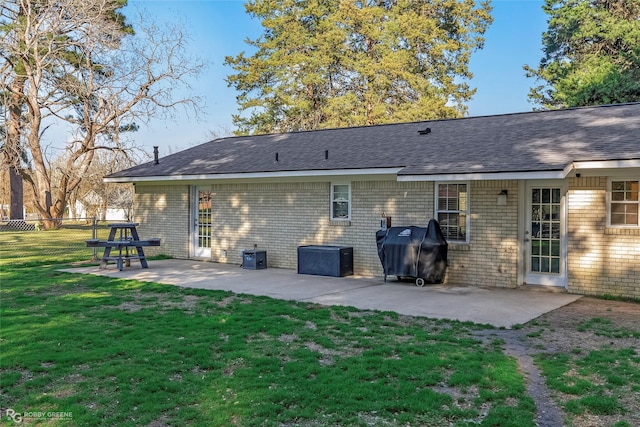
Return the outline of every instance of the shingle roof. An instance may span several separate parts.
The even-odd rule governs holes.
[[[561,170],[573,162],[584,161],[640,159],[640,102],[615,105],[417,122],[240,137],[221,138],[161,158],[159,164],[146,163],[112,174],[107,178],[161,177],[203,175],[383,168],[402,168],[398,175],[421,175],[548,171]],[[431,132],[424,134],[418,132],[428,128]]]

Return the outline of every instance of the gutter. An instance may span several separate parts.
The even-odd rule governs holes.
[[[558,179],[564,179],[570,176],[574,176],[581,171],[609,169],[616,170],[631,169],[636,168],[640,169],[640,159],[629,159],[625,160],[578,161],[576,161],[570,163],[561,170],[537,171],[507,172],[473,173],[418,175],[399,175],[397,179],[399,182],[428,181],[436,182],[441,181],[464,181],[487,180],[525,180]]]
[[[296,178],[309,177],[329,177],[348,176],[371,175],[396,175],[403,169],[396,167],[394,168],[345,169],[292,171],[264,172],[216,174],[180,175],[153,176],[135,177],[107,177],[103,178],[103,182],[108,183],[124,183],[147,182],[172,182],[206,180],[227,180],[250,179]]]
[[[440,181],[466,181],[489,180],[521,180],[544,179],[561,179],[565,177],[562,170],[552,170],[550,171],[534,171],[512,172],[469,173],[449,174],[417,175],[401,175],[396,179],[400,182],[427,181],[437,182]]]
[[[578,173],[582,170],[599,169],[619,169],[640,168],[640,159],[627,159],[625,160],[609,160],[587,161],[575,161],[568,165],[564,170],[565,176],[567,176],[573,172]]]
[[[360,176],[366,175],[375,176],[389,175],[394,176],[398,182],[411,182],[428,181],[432,182],[453,181],[506,180],[564,179],[582,171],[604,169],[623,169],[640,168],[640,159],[620,160],[576,161],[569,163],[564,169],[541,171],[527,171],[515,172],[511,171],[499,172],[486,172],[439,174],[400,174],[404,167],[352,169],[311,170],[214,174],[178,175],[126,177],[103,177],[103,183],[167,182],[197,181],[204,180],[212,181],[299,178],[339,177]]]

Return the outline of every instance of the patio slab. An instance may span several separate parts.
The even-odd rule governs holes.
[[[465,321],[508,328],[518,324],[522,324],[579,299],[580,295],[562,293],[488,287],[440,285],[430,285],[420,288],[409,282],[390,281],[385,283],[382,278],[356,277],[334,277],[302,275],[293,270],[270,268],[259,270],[247,270],[234,265],[194,261],[169,259],[149,262],[149,269],[143,269],[135,263],[119,272],[113,264],[103,270],[96,266],[68,269],[63,271],[161,283],[191,288],[229,291],[239,294],[247,294],[328,305],[352,306],[361,309],[370,310],[391,311],[406,315]]]

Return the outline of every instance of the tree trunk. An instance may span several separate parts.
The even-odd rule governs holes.
[[[10,201],[9,220],[24,220],[24,207],[23,184],[22,176],[20,174],[14,167],[10,167],[9,170]]]
[[[14,80],[11,82],[10,89],[11,94],[8,107],[9,113],[9,120],[6,127],[7,137],[4,152],[4,160],[8,166],[10,193],[10,207],[9,218],[12,220],[24,220],[24,205],[23,180],[20,172],[22,157],[21,132],[21,118],[24,101],[23,92],[26,78],[22,76],[16,76]]]
[[[77,201],[77,191],[73,191],[69,196],[68,201],[68,205],[70,218],[74,219],[78,218],[78,215],[76,207]]]
[[[61,218],[60,214],[65,211],[56,209],[60,207],[52,204],[52,192],[51,178],[47,166],[47,161],[40,145],[42,117],[42,108],[39,103],[38,92],[40,85],[41,74],[34,72],[29,72],[30,78],[30,83],[25,98],[25,103],[29,112],[29,122],[28,131],[24,136],[29,148],[33,165],[33,169],[25,172],[33,190],[34,198],[34,206],[43,219],[48,218]],[[54,223],[46,221],[43,223],[46,230],[51,227],[55,228]]]
[[[107,203],[107,199],[105,198],[101,201],[100,206],[101,204],[101,214],[100,216],[103,221],[106,221],[107,219],[107,210],[108,208]]]

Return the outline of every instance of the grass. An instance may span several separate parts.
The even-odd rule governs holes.
[[[540,337],[543,335],[544,331],[544,329],[542,328],[538,330],[527,334],[527,337],[533,338]]]
[[[43,264],[58,264],[68,262],[91,262],[94,249],[97,257],[101,255],[102,248],[90,248],[86,246],[86,240],[92,238],[92,224],[85,222],[65,222],[63,228],[57,229],[33,231],[0,232],[0,268],[11,267],[26,267],[30,266],[37,267]],[[104,223],[100,223],[96,230],[97,238],[104,240],[108,238],[110,230]],[[158,259],[171,258],[162,254],[146,257],[149,259]],[[146,254],[151,250],[147,249]]]
[[[139,425],[266,426],[297,425],[320,426],[480,425],[495,426],[534,426],[535,404],[525,393],[524,380],[514,360],[504,355],[498,342],[484,344],[470,335],[480,325],[405,317],[392,313],[361,311],[346,307],[329,307],[251,296],[60,272],[60,266],[37,263],[36,253],[28,262],[14,263],[3,257],[0,271],[1,299],[1,340],[0,380],[2,407],[19,412],[71,412],[71,418],[39,420],[46,425],[129,426]],[[66,261],[81,259],[86,255],[71,251],[64,255]]]
[[[597,317],[581,323],[577,328],[578,331],[583,332],[590,331],[596,335],[611,338],[640,338],[640,332],[614,326],[610,319],[600,318]]]
[[[64,228],[58,229],[34,231],[0,232],[0,268],[7,266],[36,266],[46,263],[56,263],[74,261],[87,261],[92,259],[92,248],[87,248],[85,240],[92,238],[92,223],[65,223]],[[103,226],[97,228],[98,238],[107,239],[110,230]]]
[[[540,366],[546,378],[548,387],[555,391],[565,410],[570,416],[591,415],[625,415],[627,411],[627,403],[635,407],[637,403],[634,398],[640,390],[640,357],[637,348],[614,348],[604,343],[599,350],[585,351],[579,348],[572,349],[570,353],[539,354],[535,356],[536,363]],[[599,336],[602,324],[610,325],[601,319],[594,318],[578,326],[578,331],[590,331]],[[611,328],[606,327],[606,337],[635,337],[634,331],[617,329],[615,334],[609,334]],[[625,425],[626,421],[621,421],[615,425]],[[595,331],[590,327],[595,325]]]
[[[525,393],[525,382],[514,359],[504,355],[504,339],[480,341],[471,334],[483,325],[400,316],[396,314],[291,302],[251,296],[60,272],[61,264],[89,260],[92,251],[84,245],[85,235],[73,238],[81,243],[60,248],[60,239],[70,240],[69,230],[0,234],[0,418],[9,425],[15,424],[6,416],[6,407],[18,412],[64,412],[66,418],[27,419],[27,424],[87,426],[185,425],[190,426],[416,426],[535,426],[535,403]],[[571,423],[582,416],[612,416],[616,427],[631,426],[628,399],[640,394],[640,359],[636,348],[610,348],[605,345],[599,350],[575,347],[565,353],[539,354],[535,358]],[[577,332],[602,337],[603,341],[637,339],[638,332],[615,326],[608,319],[592,318],[577,325]],[[527,337],[542,340],[552,325],[533,323]]]

